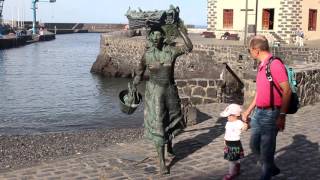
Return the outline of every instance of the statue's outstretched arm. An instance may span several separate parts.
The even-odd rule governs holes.
[[[146,65],[145,54],[144,54],[141,59],[137,70],[136,71],[133,81],[134,88],[135,87],[141,82],[141,81],[143,77],[144,73],[146,69]]]
[[[188,52],[191,52],[193,48],[193,45],[189,37],[188,36],[186,29],[186,28],[183,24],[183,22],[180,22],[179,25],[178,29],[179,33],[185,44],[185,48],[186,46],[185,50]]]
[[[176,58],[181,55],[186,54],[192,51],[193,47],[193,45],[189,37],[188,36],[187,30],[183,23],[183,22],[180,18],[179,22],[180,21],[178,25],[178,32],[180,36],[183,40],[184,41],[184,45],[181,47],[176,47],[175,50],[175,58]]]

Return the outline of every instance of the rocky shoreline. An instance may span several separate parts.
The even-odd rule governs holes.
[[[87,153],[96,151],[101,148],[109,146],[113,144],[127,142],[133,142],[143,137],[143,131],[142,127],[137,129],[107,129],[90,131],[70,132],[51,133],[31,135],[0,135],[0,173],[39,164],[40,162],[54,160],[60,158],[65,158],[74,155]]]

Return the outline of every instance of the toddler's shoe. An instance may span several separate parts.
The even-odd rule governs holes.
[[[223,179],[224,180],[233,180],[235,177],[235,175],[227,174],[226,174]]]
[[[240,173],[240,163],[237,163],[235,167],[235,175],[239,175]]]
[[[276,176],[277,175],[281,173],[279,172],[281,172],[279,168],[275,166],[272,171],[272,176]]]

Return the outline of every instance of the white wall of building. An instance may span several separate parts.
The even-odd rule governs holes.
[[[292,36],[294,36],[294,32],[297,27],[302,27],[305,34],[305,39],[308,40],[320,39],[320,0],[286,0],[288,1],[280,0],[259,0],[258,14],[257,25],[257,30],[259,34],[263,33],[273,39],[273,35],[269,34],[269,32],[274,32],[277,34],[287,42],[292,41]],[[245,12],[240,9],[245,9],[246,5],[246,0],[207,0],[210,2],[215,2],[214,4],[216,13],[215,26],[209,28],[215,31],[217,37],[220,37],[223,33],[227,31],[231,33],[237,33],[240,37],[244,37],[245,21]],[[274,19],[273,30],[263,30],[262,27],[263,20],[262,19],[263,9],[274,9]],[[233,28],[223,28],[223,9],[233,9]],[[316,31],[308,31],[309,9],[317,9],[317,27]],[[248,8],[255,11],[248,11],[248,25],[255,25],[255,18],[256,0],[248,0]],[[209,12],[213,7],[209,7]],[[212,26],[210,22],[208,26]],[[301,16],[303,18],[298,18]]]
[[[320,1],[318,0],[304,0],[302,8],[302,29],[305,35],[305,40],[311,40],[320,39]],[[308,30],[309,14],[309,9],[317,9],[317,24],[316,31],[310,31]]]
[[[245,9],[246,5],[246,0],[219,0],[217,3],[218,10],[217,13],[217,20],[216,31],[221,32],[229,31],[234,32],[244,33],[245,25],[245,11],[241,11],[241,9]],[[277,14],[279,13],[280,5],[280,1],[278,0],[273,0],[263,1],[259,0],[258,15],[257,26],[257,30],[260,31],[262,30],[262,9],[265,8],[271,9],[274,8],[275,10],[274,29],[275,31],[278,26],[278,21]],[[226,9],[233,9],[234,16],[233,23],[233,28],[231,29],[227,29],[223,28],[223,10]],[[254,25],[255,23],[256,0],[248,0],[248,9],[252,9],[255,11],[249,11],[248,14],[248,23],[250,26],[250,24]]]

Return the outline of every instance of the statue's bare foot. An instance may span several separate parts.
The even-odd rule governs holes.
[[[170,174],[169,171],[169,170],[165,165],[164,167],[160,167],[160,174],[163,175]]]
[[[170,151],[169,148],[167,152],[169,158],[170,157],[175,157],[176,154],[174,153],[172,149]]]
[[[169,141],[167,145],[167,151],[168,157],[174,157],[175,155],[174,151],[173,150],[172,141]]]

